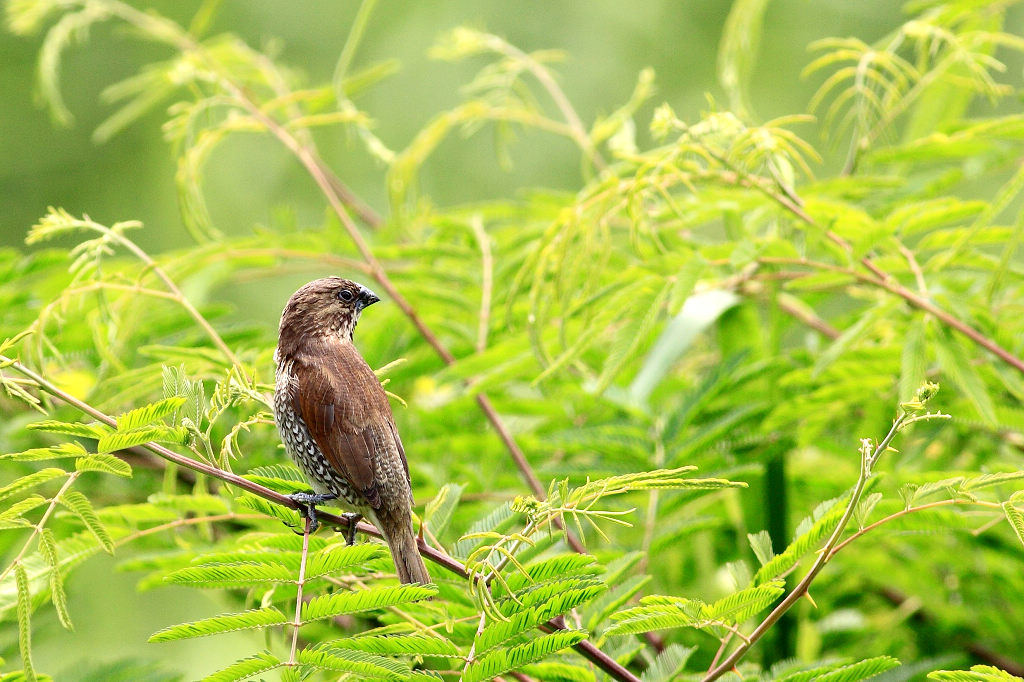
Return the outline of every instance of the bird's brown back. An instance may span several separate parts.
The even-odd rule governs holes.
[[[331,467],[346,480],[372,510],[408,507],[412,503],[408,468],[403,447],[395,427],[388,399],[376,376],[351,342],[336,336],[324,336],[310,340],[293,353],[291,368],[294,383],[291,398],[293,409],[301,416],[318,448]]]

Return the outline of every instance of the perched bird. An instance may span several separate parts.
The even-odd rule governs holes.
[[[309,282],[292,295],[281,316],[278,347],[275,353],[276,381],[274,400],[275,422],[287,451],[312,484],[313,493],[296,493],[291,496],[316,528],[316,505],[336,499],[351,511],[348,540],[352,544],[356,520],[364,515],[380,530],[390,548],[401,583],[427,583],[431,581],[419,553],[411,519],[412,496],[407,461],[384,389],[353,343],[353,332],[363,310],[380,300],[372,291],[348,279],[329,277]]]

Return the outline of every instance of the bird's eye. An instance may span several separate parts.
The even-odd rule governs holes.
[[[350,302],[353,300],[354,296],[353,292],[347,289],[342,289],[337,294],[339,299],[346,302]]]

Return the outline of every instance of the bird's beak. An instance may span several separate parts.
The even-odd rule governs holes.
[[[363,309],[380,301],[380,298],[372,291],[364,286],[360,290],[359,300]]]

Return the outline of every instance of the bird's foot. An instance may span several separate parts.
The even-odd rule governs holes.
[[[358,523],[363,517],[361,514],[353,512],[348,512],[341,515],[349,522],[345,532],[346,541],[349,546],[353,545],[355,541],[356,528]]]
[[[319,526],[319,522],[317,518],[316,506],[337,498],[337,494],[322,494],[310,492],[297,492],[288,496],[297,506],[304,519],[309,519],[309,534],[315,533]]]

